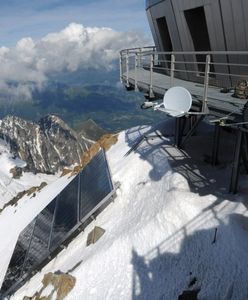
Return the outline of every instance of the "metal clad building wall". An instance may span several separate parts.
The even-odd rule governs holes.
[[[40,213],[20,234],[3,283],[1,291],[1,295],[12,292],[30,275],[32,270],[36,268],[47,259],[50,254],[60,246],[62,242],[66,239],[93,213],[98,209],[101,204],[108,199],[109,195],[113,194],[114,189],[104,151],[101,150],[91,161],[60,193],[56,198],[51,201],[49,205],[44,209]]]
[[[223,23],[226,40],[227,50],[230,51],[247,51],[248,47],[248,20],[247,16],[248,8],[248,0],[220,0],[222,11]],[[229,59],[230,63],[248,64],[248,59],[244,56],[230,56]],[[231,73],[238,74],[243,74],[247,76],[248,72],[247,68],[241,67],[230,67]],[[233,85],[235,85],[235,81],[240,80],[238,79],[232,78]]]
[[[158,49],[162,50],[162,44],[160,35],[156,24],[156,20],[164,16],[167,22],[173,46],[173,51],[195,51],[195,49],[190,30],[185,17],[185,11],[188,10],[203,7],[206,19],[206,23],[208,32],[211,49],[213,51],[238,50],[247,50],[248,22],[245,16],[248,6],[247,0],[169,0],[160,2],[156,1],[149,2],[147,11],[151,14],[152,20],[148,19],[151,27],[153,27],[158,37],[155,43]],[[229,69],[225,65],[228,61],[228,57],[215,55],[211,58],[215,62],[223,63],[223,65],[215,66],[215,72],[220,73],[228,73]],[[188,80],[197,81],[199,78],[190,72]],[[186,56],[181,60],[188,61],[192,61],[192,57]],[[194,71],[198,71],[191,65],[187,65],[187,69]],[[215,79],[221,82],[224,78],[219,75]],[[185,73],[180,74],[180,78],[187,79]],[[230,45],[237,47],[237,48],[231,49]],[[193,60],[196,62],[196,56]],[[231,83],[227,82],[227,86]]]
[[[173,51],[181,51],[183,50],[178,29],[172,4],[171,0],[167,0],[159,3],[158,4],[151,7],[146,13],[151,15],[150,19],[148,18],[150,26],[155,32],[152,36],[156,35],[156,39],[154,39],[155,44],[158,50],[161,51],[165,51],[165,49],[163,49],[163,42],[160,35],[157,20],[160,18],[164,17],[168,26],[170,37],[172,44]],[[184,61],[184,57],[180,55],[176,58],[180,61]],[[186,79],[188,79],[188,75],[184,72],[180,75]],[[185,70],[186,66],[184,64],[180,64],[180,69]],[[161,57],[161,59],[166,59],[162,57]]]
[[[248,4],[248,0],[166,0],[162,1],[156,0],[147,0],[147,10],[150,14],[152,18],[152,22],[155,24],[156,19],[164,15],[166,18],[172,36],[179,34],[183,51],[194,51],[193,45],[184,16],[184,10],[192,9],[197,7],[204,6],[208,28],[212,51],[225,51],[223,50],[231,51],[235,50],[240,51],[248,49],[248,17],[247,19]],[[181,51],[174,43],[172,44],[176,46],[174,51]],[[171,13],[170,2],[173,7],[174,13]],[[174,24],[170,19],[175,16]],[[151,26],[151,20],[148,20],[150,24]],[[178,33],[174,31],[178,29]]]
[[[211,51],[226,50],[223,28],[222,23],[222,19],[220,9],[219,2],[215,0],[183,0],[185,1],[177,0],[172,0],[173,5],[178,26],[180,37],[182,44],[183,51],[195,51],[194,45],[192,39],[185,17],[184,12],[186,10],[193,9],[199,7],[204,7],[209,38],[210,41]],[[211,57],[215,62],[217,61],[223,63],[227,63],[227,58],[223,56],[221,57]],[[227,66],[218,66],[215,71],[221,73],[227,73],[228,71]],[[191,75],[191,80],[196,82],[197,78],[193,75]],[[220,76],[217,80],[223,80],[223,77]]]
[[[154,43],[158,50],[159,42],[158,37],[158,33],[155,28],[154,25],[153,18],[151,12],[151,10],[147,10],[147,17],[151,31],[153,37]]]
[[[239,51],[248,49],[248,30],[247,25],[248,23],[247,18],[248,4],[247,0],[237,0],[233,1],[229,0],[220,0],[222,9],[224,28],[225,34],[226,36],[227,50],[239,50]]]

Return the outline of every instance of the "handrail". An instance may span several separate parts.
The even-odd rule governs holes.
[[[139,86],[139,82],[142,82],[142,72],[139,70],[144,70],[149,71],[149,86],[148,95],[150,99],[154,98],[154,87],[155,73],[162,73],[170,77],[170,86],[174,86],[175,79],[180,79],[196,83],[203,83],[202,98],[203,104],[202,111],[206,111],[207,107],[208,91],[209,85],[221,88],[234,88],[241,79],[248,79],[248,51],[175,51],[171,52],[161,51],[157,51],[156,46],[148,46],[136,48],[124,49],[120,51],[121,68],[121,81],[124,82],[127,87],[130,87],[130,79],[134,81],[134,87],[137,92]],[[134,78],[129,77],[134,69]]]
[[[214,55],[248,55],[248,51],[158,51],[155,46],[147,46],[143,47],[140,47],[124,49],[121,50],[120,53],[127,51],[129,52],[132,51],[139,51],[139,49],[155,49],[153,50],[157,53],[155,54],[161,54],[168,55],[166,54],[182,55],[186,55],[190,54],[201,55],[199,54],[205,55],[209,55],[207,54]]]

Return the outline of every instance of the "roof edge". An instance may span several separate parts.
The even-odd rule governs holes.
[[[147,10],[153,6],[166,0],[146,0],[146,10]]]

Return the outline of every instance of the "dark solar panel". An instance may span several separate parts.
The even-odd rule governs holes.
[[[95,211],[102,202],[107,199],[111,192],[114,190],[104,151],[100,151],[82,171],[50,203],[20,234],[13,254],[2,286],[1,293],[8,294],[16,289],[17,284],[19,285],[30,275],[31,271],[38,267],[65,239],[69,237],[72,232]]]
[[[35,223],[34,219],[21,233],[18,239],[18,241],[12,256],[7,272],[5,276],[5,279],[2,286],[2,290],[8,290],[16,280],[18,278],[20,278],[23,272],[23,267],[28,251],[33,231]]]
[[[112,182],[110,177],[108,168],[106,168],[106,164],[105,155],[102,150],[95,158],[90,165],[86,166],[84,170],[80,175],[80,188],[81,186],[80,193],[80,220],[87,216],[92,209],[113,190]],[[97,173],[97,176],[94,175]]]
[[[56,205],[56,209],[54,222],[52,231],[50,248],[52,249],[56,248],[59,242],[64,238],[65,234],[71,230],[78,222],[78,205],[79,185],[78,187],[79,175],[57,196]]]

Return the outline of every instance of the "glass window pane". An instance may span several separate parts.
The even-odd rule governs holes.
[[[27,260],[24,267],[24,273],[29,271],[36,266],[46,258],[49,254],[48,247],[51,230],[52,222],[55,209],[56,199],[55,199],[37,216],[29,251],[27,256]]]
[[[2,286],[1,291],[5,291],[9,289],[12,285],[16,283],[21,275],[26,255],[27,252],[29,247],[30,241],[35,223],[34,219],[21,233],[19,237],[18,241],[13,254]]]
[[[54,223],[52,232],[51,247],[53,249],[58,245],[60,241],[64,239],[66,234],[77,224],[78,214],[78,175],[57,197],[57,204]]]
[[[102,200],[113,190],[112,184],[109,173],[108,166],[106,162],[105,156],[103,151],[100,151],[92,160],[82,171],[80,175],[80,219],[82,219]]]

